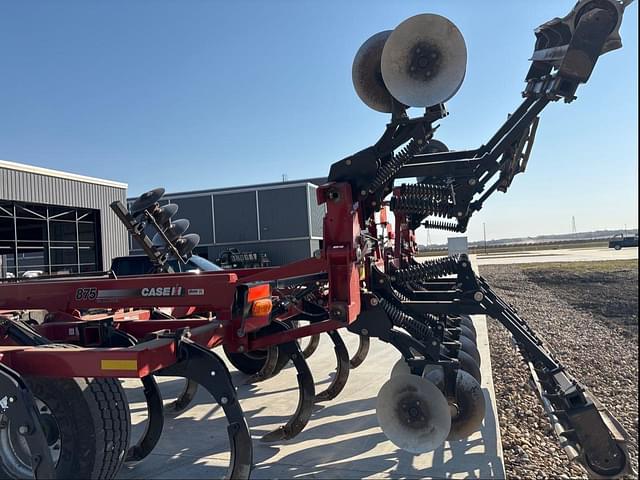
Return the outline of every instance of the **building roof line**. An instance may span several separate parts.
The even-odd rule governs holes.
[[[292,188],[310,185],[316,188],[321,184],[326,182],[326,177],[313,177],[313,178],[294,180],[283,182],[274,182],[259,184],[230,187],[223,187],[186,191],[170,192],[164,194],[163,199],[169,200],[174,199],[195,197],[249,192],[259,190],[257,191],[287,188]],[[139,197],[131,197],[126,200],[131,201]]]
[[[124,189],[128,187],[127,183],[120,182],[81,175],[57,170],[9,161],[4,160],[0,160],[0,168],[13,170],[30,173],[78,181],[86,183],[90,183]]]

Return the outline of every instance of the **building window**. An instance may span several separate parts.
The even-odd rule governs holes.
[[[41,205],[2,201],[0,205],[0,278],[4,278],[37,274],[45,275],[100,271],[102,266],[99,236],[100,226],[100,216],[98,211],[94,210],[47,205]]]

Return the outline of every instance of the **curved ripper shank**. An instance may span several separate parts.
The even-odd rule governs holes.
[[[248,479],[252,468],[253,452],[250,432],[241,407],[237,399],[236,391],[225,363],[212,351],[199,345],[184,337],[180,337],[176,339],[179,356],[178,362],[154,373],[160,376],[180,376],[194,381],[209,391],[223,409],[229,423],[227,430],[230,442],[230,464],[225,478],[232,479]]]
[[[349,355],[345,345],[338,331],[329,331],[328,334],[334,344],[334,350],[337,362],[336,373],[330,385],[323,391],[317,394],[315,398],[316,402],[326,401],[336,398],[344,388],[348,379],[350,367],[349,362]]]
[[[297,371],[297,378],[299,394],[298,404],[295,412],[285,425],[279,427],[275,430],[264,435],[260,441],[267,443],[291,439],[300,433],[307,424],[310,418],[315,400],[315,387],[312,375],[310,370],[299,346],[296,342],[289,342],[278,346],[279,355],[284,355],[291,359]]]
[[[191,380],[187,379],[183,388],[183,389],[177,398],[173,401],[164,406],[164,413],[170,415],[178,414],[186,410],[193,400],[197,392],[198,384]]]
[[[369,336],[361,333],[359,336],[359,343],[357,351],[354,355],[350,360],[350,366],[353,370],[362,364],[366,358],[369,352],[370,344],[370,340]]]

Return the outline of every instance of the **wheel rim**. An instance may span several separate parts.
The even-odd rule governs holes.
[[[30,460],[31,456],[26,439],[18,432],[19,426],[14,425],[5,417],[0,423],[0,457],[7,473],[16,478],[31,478],[33,474]],[[42,425],[54,466],[56,468],[60,458],[61,448],[61,437],[58,423],[50,409],[46,403],[35,397],[35,403],[40,415]]]

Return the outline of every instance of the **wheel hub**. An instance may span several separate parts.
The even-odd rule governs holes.
[[[0,456],[7,472],[16,478],[31,478],[33,474],[31,464],[31,456],[27,442],[23,434],[20,433],[20,426],[13,424],[6,418],[0,424]],[[56,467],[60,458],[61,448],[61,438],[58,424],[54,416],[48,406],[36,397],[35,402],[40,415],[41,423],[53,463]]]

